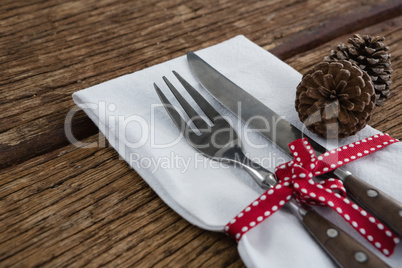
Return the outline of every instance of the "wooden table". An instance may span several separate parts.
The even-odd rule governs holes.
[[[392,54],[393,68],[393,91],[398,93],[402,83],[402,2],[379,0],[360,1],[340,0],[279,1],[201,0],[182,1],[138,0],[81,0],[50,0],[44,1],[2,0],[0,8],[0,88],[0,267],[110,266],[115,267],[167,267],[171,266],[242,267],[242,262],[237,252],[235,241],[223,234],[205,231],[191,225],[164,204],[160,199],[99,135],[98,130],[82,111],[74,116],[72,128],[75,136],[80,140],[100,145],[90,148],[78,148],[67,141],[64,128],[66,115],[75,106],[70,95],[76,91],[157,64],[184,54],[188,51],[204,48],[241,34],[276,55],[302,73],[326,56],[338,43],[344,43],[355,33],[385,36]],[[370,124],[396,138],[402,139],[402,95],[398,94],[377,109]]]

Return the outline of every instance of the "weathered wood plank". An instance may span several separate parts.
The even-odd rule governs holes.
[[[183,54],[189,49],[194,50],[214,44],[239,34],[244,34],[250,39],[267,48],[271,48],[287,40],[301,31],[306,31],[316,26],[318,21],[324,21],[331,17],[335,19],[342,13],[353,14],[366,13],[369,7],[381,5],[381,14],[393,13],[394,1],[349,1],[345,0],[329,1],[287,1],[285,9],[283,1],[249,1],[246,6],[242,1],[220,1],[216,3],[208,3],[204,1],[191,1],[184,3],[175,0],[165,1],[123,1],[103,0],[101,1],[40,1],[21,4],[11,1],[3,2],[0,8],[1,19],[0,24],[0,68],[2,72],[0,79],[0,102],[2,111],[0,115],[0,150],[5,153],[0,155],[0,167],[9,166],[68,144],[64,132],[64,120],[67,113],[73,106],[71,94],[76,91],[125,74],[130,73]],[[95,134],[98,130],[84,115],[78,114],[73,126],[80,138]]]
[[[360,9],[356,12],[347,12],[334,17],[329,18],[310,28],[301,31],[285,38],[282,38],[270,51],[281,59],[287,59],[300,53],[305,52],[345,34],[349,34],[357,30],[377,24],[402,14],[402,2],[398,0],[383,3],[373,6],[367,6]],[[273,46],[271,44],[268,48]]]
[[[131,266],[156,264],[169,266],[176,261],[175,253],[184,262],[192,261],[202,263],[212,258],[219,263],[218,253],[226,263],[241,263],[233,246],[235,242],[222,234],[215,234],[204,231],[190,225],[165,205],[135,172],[131,170],[123,160],[119,160],[115,151],[111,148],[77,148],[71,145],[33,159],[16,167],[0,171],[1,182],[0,195],[0,209],[2,213],[0,220],[0,266],[47,266],[51,267],[64,265],[93,266],[104,264]],[[208,245],[219,244],[211,250]]]

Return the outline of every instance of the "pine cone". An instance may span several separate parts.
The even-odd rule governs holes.
[[[391,95],[391,83],[392,85],[391,76],[392,72],[390,56],[392,55],[388,52],[389,47],[384,45],[385,36],[384,38],[379,36],[375,37],[367,35],[362,36],[356,33],[352,38],[349,39],[349,45],[342,44],[338,45],[336,50],[331,50],[330,55],[323,59],[328,61],[339,60],[347,60],[357,65],[364,71],[366,71],[371,78],[373,82],[377,99],[376,104],[381,106]]]
[[[299,115],[300,120],[304,123],[309,130],[321,136],[329,138],[343,138],[354,134],[366,126],[372,115],[375,105],[376,98],[373,84],[369,76],[355,65],[347,61],[341,60],[332,62],[324,61],[318,64],[308,71],[303,77],[297,88],[296,94],[295,107]]]

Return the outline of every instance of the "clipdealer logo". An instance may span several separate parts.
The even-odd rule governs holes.
[[[103,101],[96,103],[87,103],[76,106],[67,113],[64,124],[65,134],[70,143],[82,148],[106,147],[105,137],[109,142],[110,146],[114,147],[120,154],[120,158],[125,160],[134,166],[173,167],[177,167],[181,170],[187,170],[191,163],[194,165],[196,158],[205,159],[201,154],[195,154],[192,162],[188,159],[181,159],[177,156],[167,155],[162,158],[154,159],[143,156],[142,161],[137,149],[145,146],[151,149],[173,149],[179,152],[176,146],[190,146],[180,130],[175,127],[166,127],[166,124],[174,124],[167,114],[163,104],[150,104],[150,111],[140,114],[121,115],[118,108],[115,104]],[[238,136],[242,143],[249,148],[260,149],[268,149],[263,155],[269,156],[266,158],[253,159],[263,166],[272,168],[285,162],[285,159],[278,159],[275,164],[274,161],[279,156],[274,155],[269,149],[269,142],[260,139],[259,142],[251,138],[252,134],[256,131],[263,133],[273,131],[273,140],[280,138],[282,134],[277,128],[278,123],[286,119],[283,117],[270,119],[260,116],[252,116],[245,122],[240,121],[241,116],[223,116],[236,130]],[[86,142],[78,140],[74,137],[72,129],[72,120],[75,114],[81,109],[84,110],[91,119],[99,127],[99,134],[97,142]],[[328,148],[336,146],[338,144],[336,139],[327,142]],[[308,124],[313,124],[315,119],[320,117],[314,114]],[[178,111],[182,118],[186,118],[182,111],[176,107],[172,107]],[[238,104],[238,115],[242,114],[240,101]],[[259,129],[253,129],[250,125],[258,125]],[[187,124],[191,125],[191,120],[187,118]],[[212,139],[212,144],[218,147],[223,145],[214,144]],[[303,124],[302,134],[306,130]],[[233,129],[221,130],[224,131],[234,131]]]

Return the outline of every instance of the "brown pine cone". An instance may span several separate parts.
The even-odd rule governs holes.
[[[376,105],[382,105],[391,95],[391,83],[392,85],[391,76],[392,72],[390,56],[392,55],[388,52],[389,47],[384,45],[385,37],[364,35],[355,34],[349,41],[349,45],[342,44],[338,45],[336,50],[331,50],[330,55],[323,59],[328,61],[339,60],[347,60],[357,65],[364,71],[366,71],[371,78],[373,82],[377,99]]]
[[[308,71],[303,77],[297,88],[296,94],[295,107],[299,115],[300,120],[306,125],[307,129],[321,136],[329,138],[343,138],[354,134],[366,126],[372,115],[375,105],[376,98],[373,85],[370,77],[363,71],[355,65],[347,61],[340,60],[331,62],[325,61],[318,64]]]

